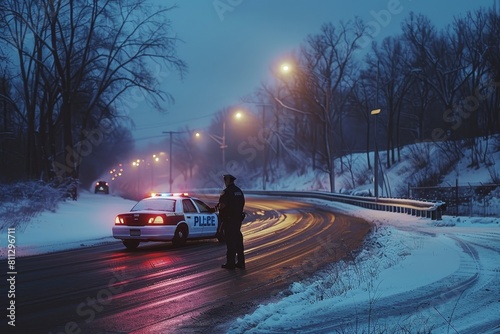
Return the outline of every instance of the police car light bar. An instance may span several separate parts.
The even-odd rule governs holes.
[[[169,197],[173,196],[180,197],[178,196],[187,197],[190,195],[187,193],[153,193],[152,192],[151,197]]]

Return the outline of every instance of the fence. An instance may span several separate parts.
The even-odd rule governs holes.
[[[446,202],[447,206],[446,215],[476,216],[486,217],[497,216],[500,212],[500,184],[482,184],[474,185],[470,184],[466,185],[459,185],[457,181],[455,186],[437,187],[408,187],[409,193],[409,198],[423,200],[434,200],[438,199]]]

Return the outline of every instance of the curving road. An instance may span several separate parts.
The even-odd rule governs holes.
[[[213,240],[190,242],[183,247],[175,248],[169,243],[142,244],[137,251],[126,251],[120,242],[76,250],[18,259],[17,265],[19,274],[16,284],[16,333],[134,333],[205,332],[234,317],[248,313],[260,303],[270,299],[292,282],[310,275],[325,264],[351,255],[358,249],[371,226],[365,221],[335,213],[313,205],[290,200],[260,197],[247,197],[246,211],[251,213],[243,227],[248,269],[231,271],[219,268],[225,258],[225,245]]]

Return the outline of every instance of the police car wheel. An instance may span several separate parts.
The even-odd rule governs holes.
[[[133,240],[124,240],[122,241],[124,245],[127,249],[135,249],[139,246],[140,242],[141,241]]]
[[[178,226],[176,230],[172,241],[174,245],[178,246],[181,245],[185,244],[187,239],[187,235],[188,231],[187,232],[187,227],[183,225],[179,226]]]

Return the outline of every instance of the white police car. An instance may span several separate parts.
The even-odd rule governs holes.
[[[199,199],[192,197],[187,194],[157,193],[140,201],[128,212],[117,215],[112,230],[114,238],[121,239],[125,247],[132,249],[137,248],[141,242],[154,241],[171,241],[177,245],[183,244],[189,239],[217,238],[219,241],[223,241],[222,227],[219,221],[218,215],[215,210]]]

